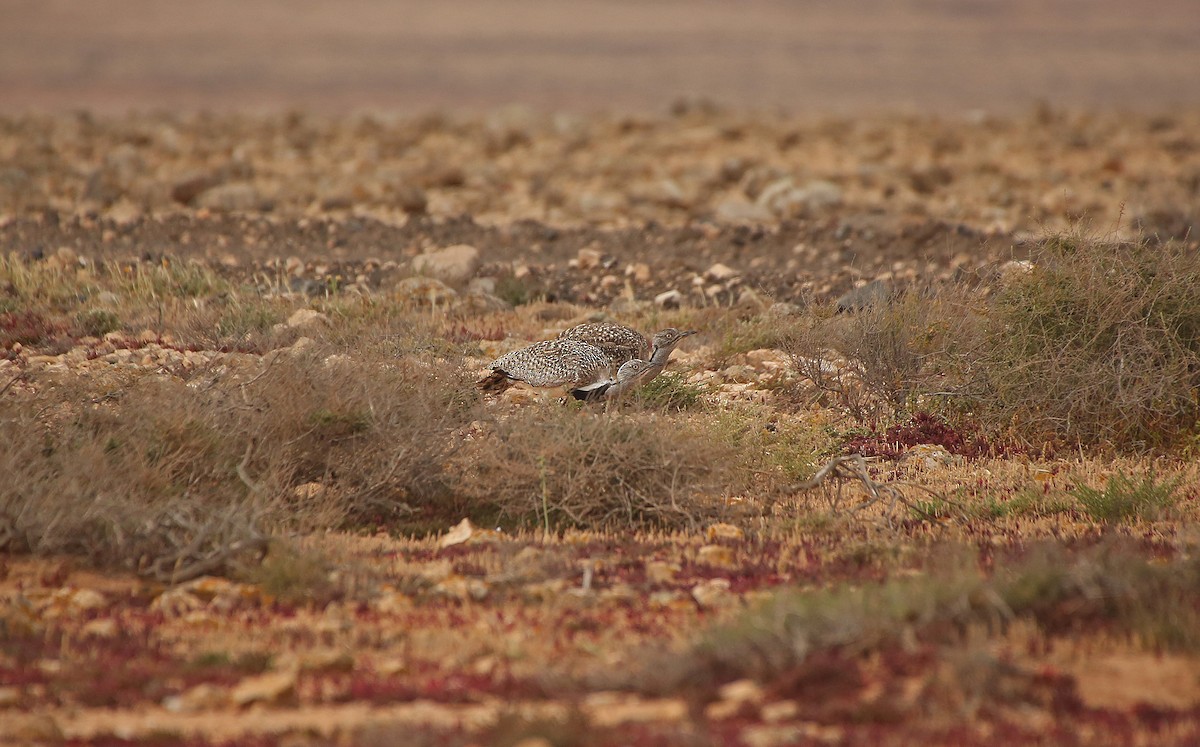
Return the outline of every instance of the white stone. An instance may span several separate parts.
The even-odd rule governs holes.
[[[683,294],[675,288],[656,295],[654,301],[656,305],[666,308],[677,308],[681,305],[684,298]]]
[[[470,245],[460,244],[429,252],[412,258],[412,267],[414,272],[436,278],[451,283],[466,282],[475,272],[480,264],[479,250]]]

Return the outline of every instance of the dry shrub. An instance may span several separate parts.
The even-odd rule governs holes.
[[[877,304],[851,314],[815,313],[795,327],[783,346],[798,371],[822,393],[829,403],[861,422],[871,422],[910,411],[924,395],[945,390],[947,371],[961,377],[968,367],[977,324],[966,303],[966,296],[955,288],[947,287],[934,296],[908,290],[893,302]]]
[[[263,353],[293,340],[300,335],[294,330],[276,331],[274,326],[286,320],[296,307],[286,299],[265,298],[256,294],[244,294],[210,299],[198,308],[185,308],[168,320],[182,344],[208,350],[231,351]]]
[[[248,468],[290,490],[297,485],[318,484],[317,496],[333,496],[333,509],[349,521],[390,520],[424,509],[436,509],[447,488],[444,460],[454,441],[454,432],[473,420],[478,396],[459,365],[448,360],[416,357],[390,358],[363,351],[354,357],[316,353],[295,357],[287,355],[244,389],[262,419],[253,424],[257,444]]]
[[[0,452],[0,470],[10,478],[0,501],[5,549],[85,555],[103,564],[119,563],[165,579],[182,570],[182,577],[217,571],[234,558],[261,550],[266,501],[255,500],[236,479],[236,439],[226,437],[208,412],[184,386],[162,381],[120,382],[114,390],[90,389],[64,381],[23,403],[9,399],[0,404],[0,436],[9,447]],[[48,421],[38,416],[43,409],[58,416]]]
[[[573,407],[549,407],[526,408],[490,424],[489,432],[466,443],[453,460],[460,477],[460,489],[476,510],[490,508],[505,517],[546,526],[628,527],[633,526],[688,527],[724,511],[722,496],[744,480],[735,446],[723,441],[702,424],[650,413],[595,413]]]
[[[1034,269],[1010,281],[996,297],[986,324],[986,342],[979,357],[978,374],[987,388],[977,401],[999,421],[1013,424],[1016,434],[1033,442],[1048,439],[1079,443],[1153,446],[1173,444],[1194,431],[1200,409],[1195,393],[1200,383],[1200,253],[1176,243],[1111,244],[1078,234],[1047,239],[1033,254]]]
[[[44,553],[83,553],[102,563],[122,563],[159,578],[173,579],[222,570],[265,548],[266,536],[278,531],[315,529],[351,522],[395,519],[436,503],[445,490],[444,457],[453,444],[452,431],[472,419],[473,391],[454,366],[415,359],[341,358],[288,352],[247,370],[230,367],[206,371],[189,382],[147,375],[124,382],[82,384],[65,377],[55,385],[41,381],[37,395],[0,401],[0,438],[12,446],[0,453],[0,468],[9,483],[0,500],[5,544]]]

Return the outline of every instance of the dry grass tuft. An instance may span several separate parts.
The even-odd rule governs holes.
[[[746,478],[739,466],[735,447],[714,437],[702,424],[649,413],[595,413],[572,407],[527,408],[491,423],[487,435],[467,443],[452,457],[462,491],[473,508],[493,509],[508,519],[550,527],[658,526],[665,527],[693,526],[725,511],[723,496]]]
[[[0,404],[0,435],[12,446],[0,454],[0,468],[13,486],[0,499],[8,545],[43,553],[66,552],[86,555],[105,564],[123,564],[166,581],[225,570],[262,552],[270,535],[365,522],[393,521],[437,505],[446,490],[445,457],[453,447],[454,431],[470,421],[475,403],[471,389],[452,365],[438,366],[415,358],[395,359],[365,356],[353,359],[287,351],[247,371],[224,367],[197,373],[191,381],[143,375],[86,384],[67,377],[38,383],[37,393],[6,397]]]
[[[862,423],[873,423],[885,418],[896,418],[919,407],[922,398],[945,389],[947,372],[963,375],[969,366],[968,354],[976,328],[974,317],[967,311],[964,297],[951,287],[932,297],[911,291],[899,295],[893,303],[873,305],[851,314],[837,314],[830,308],[811,315],[795,328],[783,345],[797,370],[823,394],[826,402]]]
[[[1195,393],[1200,383],[1200,255],[1178,243],[1113,244],[1077,233],[1046,239],[1033,254],[1034,269],[1011,280],[996,297],[985,324],[985,345],[978,357],[977,373],[987,389],[976,399],[996,423],[1011,423],[1016,434],[1033,443],[1046,439],[1129,448],[1171,446],[1193,433],[1200,411]]]

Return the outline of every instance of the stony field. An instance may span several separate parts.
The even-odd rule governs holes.
[[[1200,110],[1161,116],[1039,109],[1015,116],[803,118],[742,113],[684,100],[663,116],[542,115],[512,107],[477,116],[71,115],[0,117],[0,743],[91,745],[377,745],[1194,744],[1200,741],[1200,469]],[[627,400],[605,407],[519,386],[497,395],[474,386],[490,359],[584,321],[606,319],[642,329],[694,328],[662,375]]]

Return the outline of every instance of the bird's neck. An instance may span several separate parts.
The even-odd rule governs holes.
[[[654,348],[650,361],[650,368],[660,372],[664,368],[673,352],[675,345],[669,345],[664,347],[658,347]]]

